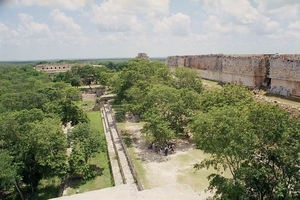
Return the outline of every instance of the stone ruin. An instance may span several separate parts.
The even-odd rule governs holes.
[[[145,59],[146,60],[150,60],[148,55],[145,53],[137,53],[139,54],[135,57],[138,58]]]
[[[69,70],[74,66],[83,66],[87,64],[83,63],[77,63],[73,64],[61,63],[53,63],[49,64],[42,64],[35,66],[35,70],[40,71],[46,72],[50,77],[53,77],[56,73],[65,72]]]
[[[259,88],[263,87],[268,88],[268,92],[285,96],[289,96],[300,97],[300,54],[255,54],[235,55],[213,54],[208,55],[197,55],[175,56],[169,56],[166,60],[166,65],[171,67],[173,71],[175,67],[184,67],[196,69],[201,78],[213,80],[228,83],[236,83],[244,85],[251,88]]]

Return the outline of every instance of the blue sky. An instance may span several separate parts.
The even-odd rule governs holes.
[[[212,54],[210,53],[237,54],[284,53],[300,53],[300,0],[295,0],[0,0],[0,61],[15,60],[79,59],[86,58],[113,58],[134,57],[140,52],[145,52],[151,57],[165,57],[171,55]]]

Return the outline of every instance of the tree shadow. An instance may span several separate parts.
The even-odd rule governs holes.
[[[96,176],[100,176],[103,175],[104,168],[102,168],[94,164],[92,165],[90,165],[90,169],[95,172]]]
[[[53,198],[56,198],[59,192],[59,186],[57,185],[48,185],[44,187],[39,189],[34,193],[23,194],[26,199],[31,200],[45,200]]]

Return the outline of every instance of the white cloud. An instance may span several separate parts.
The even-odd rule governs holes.
[[[147,16],[148,20],[154,20],[165,16],[168,15],[169,11],[169,5],[171,0],[141,0],[143,1],[129,0],[126,1],[122,0],[114,0],[117,4],[121,5],[124,9],[128,11],[132,14],[142,14]]]
[[[92,7],[92,12],[90,15],[91,21],[97,24],[100,31],[135,31],[139,32],[145,30],[149,24],[154,24],[159,19],[167,15],[169,11],[169,6],[170,0],[145,0],[141,1],[131,0],[110,0],[102,2],[100,5],[94,4]]]
[[[181,13],[179,13],[172,15],[173,16],[163,18],[163,20],[157,23],[154,28],[154,32],[162,34],[170,34],[176,36],[186,36],[190,35],[191,31],[190,27],[191,21],[189,16]]]
[[[19,0],[19,4],[27,6],[37,5],[42,6],[49,6],[57,8],[72,10],[76,10],[85,6],[93,0]]]
[[[229,21],[238,24],[245,24],[243,25],[250,24],[254,22],[255,22],[259,15],[256,9],[253,8],[247,0],[241,0],[237,1],[233,0],[205,0],[204,3],[204,8],[209,12],[207,13],[213,14],[225,21]]]
[[[299,19],[300,17],[300,1],[294,0],[255,0],[258,4],[258,8],[260,12],[268,16],[277,18],[282,19]]]
[[[281,27],[281,22],[271,18],[263,14],[259,9],[252,6],[248,0],[241,0],[237,1],[233,0],[205,0],[204,4],[204,8],[207,9],[209,16],[205,23],[205,27],[209,30],[216,32],[216,33],[232,35],[233,36],[237,34],[252,34],[270,36],[279,35],[283,34],[283,30]]]
[[[55,23],[55,27],[57,31],[64,32],[66,32],[66,34],[72,34],[70,35],[76,34],[80,34],[81,32],[81,26],[75,23],[73,19],[70,17],[68,17],[62,12],[58,9],[54,9],[50,14],[51,18],[53,19]]]
[[[0,40],[0,44],[2,44],[2,45],[11,43],[12,44],[14,43],[13,40],[14,39],[19,36],[19,33],[17,31],[13,30],[12,30],[4,24],[0,22],[0,36],[1,34]]]
[[[223,34],[232,34],[236,33],[241,34],[247,33],[249,31],[247,27],[247,26],[242,25],[234,24],[231,22],[225,22],[223,21],[218,17],[214,15],[210,15],[207,20],[207,21],[204,22],[204,26],[209,33],[212,32]]]
[[[96,24],[97,24],[100,31],[127,31],[137,29],[141,26],[138,21],[136,15],[129,12],[122,7],[122,5],[116,3],[112,0],[108,0],[110,1],[104,2],[99,6],[97,5],[93,5],[92,10],[91,20]]]
[[[292,23],[289,24],[288,28],[291,29],[300,29],[300,20],[296,21]],[[298,34],[299,34],[299,33],[298,32]]]
[[[32,16],[24,13],[19,13],[18,15],[21,21],[21,23],[18,28],[18,32],[22,33],[23,38],[24,37],[39,38],[43,38],[48,37],[52,35],[50,29],[48,25],[44,23],[38,23],[34,21]]]

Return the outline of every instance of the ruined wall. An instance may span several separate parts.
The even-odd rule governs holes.
[[[197,69],[200,77],[207,79],[230,83],[235,82],[242,84],[249,87],[255,87],[266,86],[270,87],[269,92],[286,96],[295,96],[300,97],[300,54],[289,55],[269,54],[232,55],[214,54],[208,55],[175,56],[169,56],[166,61],[166,65],[173,67],[178,67],[180,66]]]
[[[51,77],[58,73],[63,72],[65,72],[69,70],[74,66],[83,66],[87,64],[83,63],[77,63],[73,64],[61,63],[52,63],[50,64],[41,64],[36,66],[35,69],[38,71],[43,71],[47,73]]]
[[[173,67],[182,66],[190,68],[197,69],[200,77],[207,79],[225,82],[231,83],[232,82],[237,82],[250,87],[257,87],[263,84],[266,80],[266,71],[267,73],[269,55],[228,55],[218,54],[214,55],[212,54],[210,55],[181,56],[171,56],[166,59],[166,64]]]
[[[273,55],[270,59],[270,73],[269,77],[271,78],[271,87],[269,90],[269,92],[286,96],[295,96],[300,97],[300,55],[281,55],[275,54],[277,55]]]
[[[38,71],[43,71],[48,73],[52,73],[65,72],[71,69],[72,65],[68,64],[58,64],[54,63],[56,64],[44,64],[38,65],[34,68]]]

